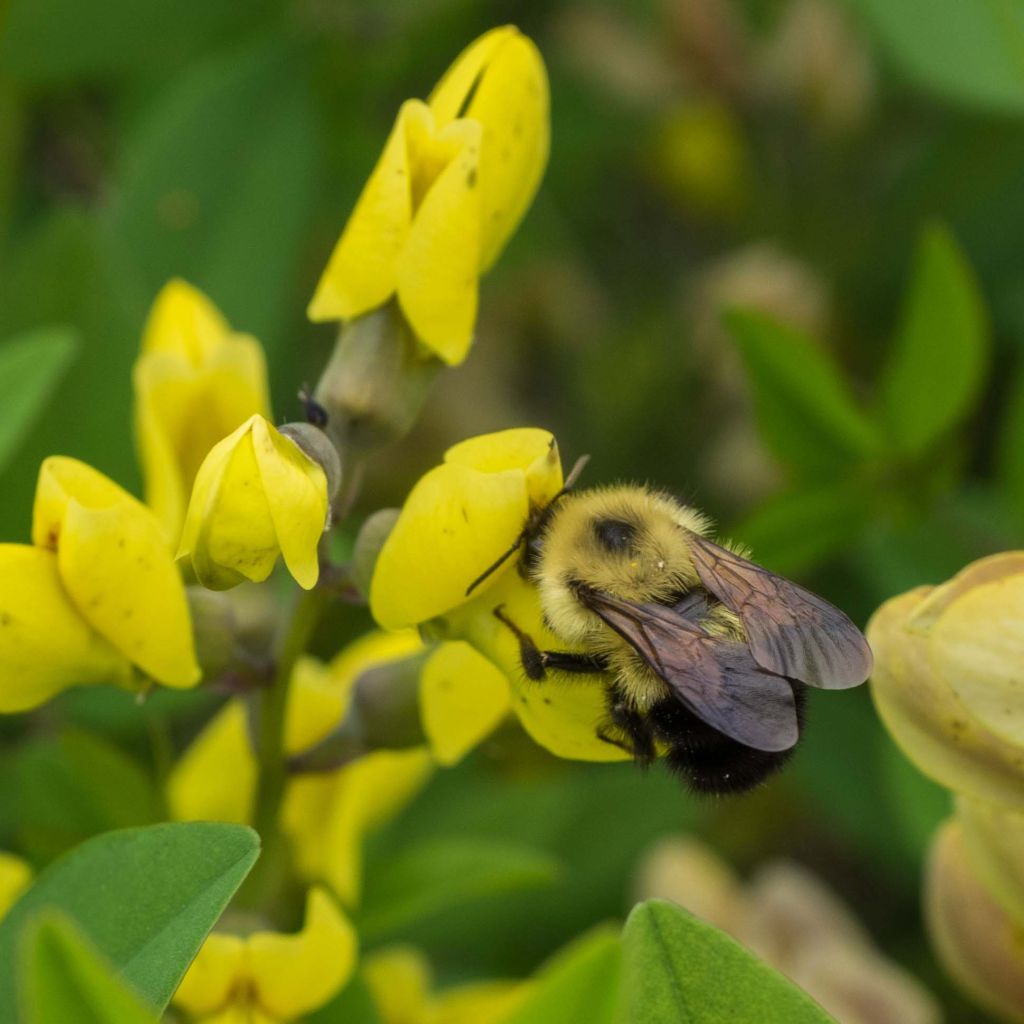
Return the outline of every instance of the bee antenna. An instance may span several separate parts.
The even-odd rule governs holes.
[[[524,530],[518,537],[513,545],[468,586],[465,592],[466,597],[470,596],[474,590],[516,553],[522,544],[526,535]]]
[[[590,460],[591,456],[588,454],[584,454],[577,459],[565,480],[559,495],[563,494],[571,489],[575,484]]]

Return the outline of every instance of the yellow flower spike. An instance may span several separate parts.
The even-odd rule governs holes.
[[[512,709],[533,740],[559,757],[578,760],[608,762],[630,759],[624,750],[597,738],[596,730],[607,714],[604,691],[597,685],[540,685],[526,679],[522,668],[519,643],[510,629],[493,615],[493,609],[501,605],[505,615],[532,638],[541,649],[567,650],[565,643],[551,633],[545,625],[536,589],[514,572],[504,573],[498,584],[479,598],[450,615],[447,622],[451,637],[466,640],[504,672],[511,690]]]
[[[212,448],[197,473],[177,555],[189,558],[200,582],[209,589],[224,590],[248,579],[257,583],[267,578],[280,554],[295,580],[307,590],[314,586],[319,574],[317,547],[328,520],[329,505],[327,479],[323,469],[261,416],[255,415]]]
[[[535,194],[547,159],[549,144],[548,88],[543,63],[534,45],[511,26],[489,32],[466,50],[439,83],[427,105],[415,99],[403,104],[382,154],[361,195],[317,287],[307,313],[314,321],[351,319],[380,306],[397,293],[399,304],[417,336],[447,364],[461,363],[470,347],[476,314],[478,277],[492,265]]]
[[[252,751],[245,705],[241,700],[231,700],[214,716],[173,767],[168,780],[168,803],[173,817],[179,821],[212,820],[245,824],[251,821],[257,776],[257,766]]]
[[[172,544],[178,539],[191,486],[199,466],[212,446],[255,412],[270,416],[265,359],[259,343],[248,335],[233,333],[223,316],[201,292],[181,280],[172,280],[161,290],[154,303],[145,327],[140,354],[133,371],[136,440],[144,474],[146,502],[159,517]]]
[[[957,801],[956,812],[963,836],[964,845],[974,873],[1019,928],[1024,929],[1024,812],[1010,810],[1003,806],[960,797]]]
[[[895,741],[920,770],[951,790],[983,800],[1002,802],[1017,809],[1024,809],[1024,749],[991,733],[976,719],[946,681],[932,670],[928,649],[928,638],[912,627],[918,611],[923,609],[932,588],[922,587],[887,601],[872,617],[866,633],[875,658],[870,691],[879,714]]]
[[[483,273],[494,264],[536,193],[547,161],[549,148],[549,90],[543,59],[534,44],[513,26],[504,26],[485,33],[462,53],[431,93],[428,104],[441,124],[459,116],[479,121],[484,128],[480,166],[480,190],[483,201],[482,220],[484,230],[480,269]]]
[[[435,759],[442,765],[449,766],[457,763],[495,728],[510,709],[509,685],[505,675],[492,663],[468,644],[463,642],[442,643],[423,666],[420,685],[420,709],[423,728]]]
[[[325,890],[315,887],[308,892],[304,925],[298,933],[287,934],[259,931],[243,937],[213,932],[207,939],[174,996],[175,1004],[205,1024],[234,1020],[248,1024],[261,1021],[276,1024],[293,1021],[323,1005],[339,991],[351,975],[356,961],[357,939],[353,926]]]
[[[32,879],[32,871],[28,863],[15,855],[0,851],[0,920],[4,916],[12,905],[29,886]]]
[[[399,751],[380,751],[365,756],[336,772],[325,775],[300,776],[290,783],[282,811],[282,823],[292,842],[297,869],[304,878],[325,881],[347,907],[358,905],[362,881],[362,844],[365,836],[395,815],[420,791],[430,775],[432,762],[429,752],[422,748]]]
[[[128,660],[89,625],[72,602],[61,582],[57,557],[53,552],[25,545],[0,544],[0,668],[4,677],[0,687],[0,713],[23,711],[38,706],[66,688],[80,684],[127,683],[132,679],[132,669]]]
[[[445,454],[445,463],[424,475],[413,488],[396,524],[380,552],[371,585],[370,604],[376,621],[391,630],[419,623],[449,612],[467,601],[467,587],[509,549],[524,528],[531,504],[544,505],[562,485],[561,467],[552,435],[542,430],[520,429],[479,436],[452,448]],[[511,558],[478,587],[477,593],[484,592],[515,564]]]
[[[358,942],[355,929],[330,895],[323,888],[313,887],[308,892],[305,920],[302,930],[291,936],[259,931],[248,938],[249,964],[258,1004],[276,1019],[291,1020],[324,1004],[338,992],[351,975],[355,966]]]
[[[185,591],[157,519],[147,508],[99,472],[72,458],[50,457],[41,466],[33,514],[33,542],[38,546],[56,550],[60,581],[79,614],[100,635],[151,678],[171,687],[189,687],[199,681],[200,671],[196,659]]]

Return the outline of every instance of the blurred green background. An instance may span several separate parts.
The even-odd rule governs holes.
[[[138,491],[130,418],[130,372],[148,305],[169,276],[186,277],[267,347],[277,418],[298,417],[297,387],[316,378],[334,336],[304,319],[312,289],[404,98],[423,95],[465,44],[490,26],[512,20],[539,43],[552,79],[552,150],[548,172],[532,210],[483,290],[477,343],[466,365],[445,374],[412,435],[376,460],[357,517],[401,497],[452,441],[487,430],[533,424],[554,430],[567,462],[589,451],[588,483],[647,479],[701,505],[769,566],[808,582],[863,622],[884,598],[915,585],[942,581],[975,556],[1020,545],[1024,524],[1024,96],[1024,6],[928,0],[651,0],[632,3],[284,0],[10,0],[0,8],[0,339],[44,327],[73,327],[80,340],[72,365],[19,446],[2,449],[2,538],[26,540],[37,463],[54,451],[81,457]],[[929,955],[919,920],[918,889],[924,845],[948,803],[888,742],[864,691],[814,696],[808,738],[788,773],[751,798],[698,804],[661,773],[553,762],[509,730],[460,768],[446,772],[377,842],[375,862],[430,837],[509,838],[552,853],[562,865],[556,884],[472,904],[416,930],[445,976],[524,972],[583,927],[628,909],[636,857],[657,836],[689,826],[742,868],[785,854],[809,864],[850,902],[886,951],[918,971],[960,1021],[985,1019],[959,1001]],[[89,832],[161,816],[154,782],[171,756],[153,721],[174,711],[176,743],[186,740],[210,698],[160,698],[139,709],[120,694],[92,692],[63,699],[31,722],[9,719],[0,771],[0,842],[42,861]],[[369,622],[348,611],[320,637],[326,654]],[[102,731],[102,750],[62,731],[69,721]],[[99,797],[118,778],[118,799]]]

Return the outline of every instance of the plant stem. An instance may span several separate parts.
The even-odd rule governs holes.
[[[256,752],[259,771],[253,823],[263,843],[263,852],[246,884],[249,895],[258,903],[265,903],[275,893],[282,878],[285,862],[284,839],[280,829],[279,816],[287,778],[285,739],[285,723],[290,685],[295,665],[307,648],[320,616],[324,597],[315,589],[299,593],[281,636],[272,684],[260,694],[256,727]]]

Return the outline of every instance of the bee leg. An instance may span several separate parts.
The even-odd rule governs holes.
[[[530,680],[539,681],[546,678],[546,670],[549,668],[568,673],[591,674],[603,672],[608,666],[602,657],[576,653],[540,650],[530,636],[522,630],[504,614],[503,606],[498,606],[493,611],[494,616],[513,632],[519,642],[520,658],[525,673]]]
[[[615,687],[610,687],[607,692],[610,719],[613,726],[624,739],[619,738],[609,733],[607,729],[599,728],[597,732],[598,738],[619,747],[629,753],[642,765],[647,766],[655,760],[657,753],[652,729],[646,718],[623,700]]]

